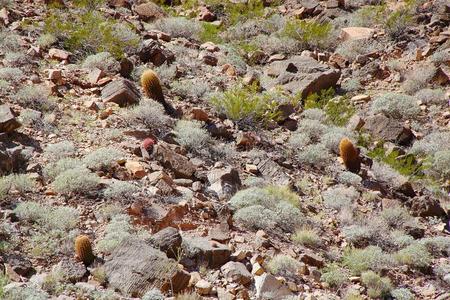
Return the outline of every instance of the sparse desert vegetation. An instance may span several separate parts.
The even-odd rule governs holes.
[[[0,0],[0,259],[0,299],[198,300],[223,299],[293,300],[306,299],[354,300],[371,299],[450,299],[450,220],[450,101],[450,39],[448,22],[450,6],[446,0],[269,1],[265,0],[227,1],[208,0],[154,1],[61,0],[39,1]]]

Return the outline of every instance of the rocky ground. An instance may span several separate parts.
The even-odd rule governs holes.
[[[385,1],[371,0],[238,0],[136,1],[132,0],[22,1],[0,0],[0,243],[0,299],[195,299],[450,299],[450,198],[450,3],[446,0]],[[165,100],[176,108],[180,118],[167,116],[161,104],[145,96],[139,77],[148,68],[158,73]],[[346,137],[360,150],[361,170],[346,170],[338,145]],[[90,260],[89,243],[73,245],[80,235],[88,236],[96,259]]]

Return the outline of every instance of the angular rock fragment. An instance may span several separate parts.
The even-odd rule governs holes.
[[[138,103],[140,98],[140,94],[138,89],[136,87],[131,81],[124,79],[119,79],[114,81],[113,81],[108,84],[102,89],[101,94],[103,102],[113,102],[117,104],[122,107],[133,104]]]

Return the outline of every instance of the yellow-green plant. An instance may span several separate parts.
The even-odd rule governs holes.
[[[321,47],[325,45],[330,35],[332,29],[332,25],[328,23],[321,23],[316,21],[308,20],[299,20],[295,19],[297,20],[292,20],[286,23],[285,27],[281,35],[297,40],[303,44],[308,47]]]

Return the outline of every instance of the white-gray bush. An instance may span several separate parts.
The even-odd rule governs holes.
[[[113,74],[117,73],[120,69],[120,63],[108,52],[101,52],[96,54],[88,56],[82,63],[82,67],[91,70],[97,68],[109,74]]]
[[[136,193],[139,191],[139,187],[131,183],[117,180],[118,181],[113,181],[104,192],[104,197],[108,199],[120,200],[124,200],[126,201],[131,199],[134,193]]]
[[[433,158],[432,169],[438,176],[439,177],[445,180],[450,179],[450,150],[446,150],[442,151],[439,151],[435,153]]]
[[[130,223],[130,218],[128,215],[120,214],[113,217],[109,224],[105,227],[105,236],[99,241],[97,245],[97,249],[101,252],[108,254],[112,252],[122,240],[131,235],[132,227]]]
[[[304,110],[301,114],[302,117],[306,119],[320,121],[318,122],[322,123],[327,119],[326,114],[322,109],[316,108],[311,108],[313,109],[308,109]]]
[[[47,111],[52,109],[55,107],[55,103],[54,103],[49,99],[50,93],[49,89],[41,85],[29,85],[20,89],[15,96],[17,103],[24,107],[29,108],[35,109],[41,111]]]
[[[433,89],[427,88],[419,91],[415,94],[415,97],[419,100],[426,104],[430,104],[429,105],[433,104],[438,105],[442,105],[447,104],[446,99],[445,91],[442,89]]]
[[[181,37],[188,38],[186,39],[193,38],[197,38],[201,30],[201,26],[199,22],[194,19],[189,19],[182,17],[167,17],[169,18],[158,19],[154,24],[155,29],[162,31],[169,34],[174,38]]]
[[[109,170],[113,164],[123,158],[124,156],[123,152],[113,147],[103,147],[93,151],[84,157],[82,161],[89,169],[96,170]]]
[[[425,155],[432,155],[439,151],[444,151],[450,149],[450,131],[436,131],[427,135],[423,138],[415,142],[410,150],[410,152],[414,154]]]
[[[417,116],[420,112],[420,108],[417,102],[416,98],[411,96],[402,94],[389,92],[376,97],[371,106],[371,112],[375,114],[378,113],[382,113],[388,116],[398,119],[409,118],[413,118]]]
[[[130,125],[144,126],[151,129],[156,131],[160,130],[164,131],[170,123],[170,119],[165,113],[162,105],[155,101],[148,100],[146,101],[141,101],[140,104],[133,107],[125,111],[123,115],[124,119],[130,123]]]
[[[402,84],[402,88],[406,93],[411,95],[422,89],[426,87],[428,83],[432,79],[436,72],[436,68],[432,65],[419,65],[421,66],[416,66],[416,68],[406,75],[406,81]]]
[[[347,187],[340,185],[336,185],[338,186],[331,187],[322,193],[322,196],[324,200],[324,204],[328,207],[340,210],[346,207],[351,207],[353,203],[359,196],[359,194],[354,187]]]
[[[11,84],[16,84],[20,82],[23,79],[24,75],[23,71],[18,68],[4,67],[2,68],[0,68],[0,79],[8,82]]]
[[[337,177],[337,181],[343,184],[345,184],[355,186],[360,184],[362,180],[361,176],[352,172],[346,171],[339,173]]]
[[[176,136],[175,140],[181,145],[192,151],[197,152],[207,146],[211,141],[211,137],[208,133],[202,126],[203,126],[202,122],[197,121],[185,120],[179,120],[176,124],[174,130]]]
[[[64,158],[54,162],[50,163],[44,167],[43,172],[44,177],[48,180],[54,180],[58,175],[67,170],[73,169],[77,167],[81,166],[81,162],[77,159],[71,158]]]
[[[95,192],[100,179],[97,175],[93,173],[85,167],[75,167],[77,168],[67,170],[59,174],[54,180],[53,185],[55,191],[61,194],[68,195],[73,193],[84,194],[91,193]]]
[[[70,141],[64,141],[53,144],[50,144],[44,149],[44,153],[43,153],[46,158],[52,161],[56,161],[61,159],[70,157],[74,155],[75,153],[75,145]]]

